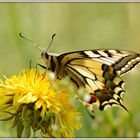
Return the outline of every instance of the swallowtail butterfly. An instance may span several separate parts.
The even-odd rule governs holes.
[[[86,101],[88,102],[83,101],[84,105],[86,105],[86,107],[91,107],[94,103],[98,105],[100,110],[104,110],[107,106],[110,106],[117,105],[127,110],[125,106],[123,105],[122,100],[122,94],[125,92],[124,87],[124,82],[121,77],[122,75],[130,70],[140,62],[140,54],[138,53],[133,52],[124,50],[111,50],[107,49],[103,50],[101,49],[99,50],[88,50],[78,51],[66,53],[60,55],[56,55],[49,53],[46,51],[42,50],[41,57],[44,59],[45,63],[45,68],[53,72],[54,72],[55,76],[57,79],[61,79],[66,76],[68,75],[69,76],[71,80],[78,89],[82,87],[86,88],[87,91],[90,96],[90,100]]]
[[[88,102],[84,103],[87,107],[93,105],[91,104],[97,103],[99,107],[100,110],[105,110],[103,109],[109,105],[111,106],[116,105],[125,108],[123,109],[127,110],[125,106],[123,105],[122,100],[122,93],[124,93],[125,92],[124,87],[124,82],[121,77],[121,75],[127,72],[140,62],[140,54],[133,52],[122,50],[86,50],[82,51],[79,51],[66,53],[59,55],[55,55],[47,53],[49,52],[43,51],[41,55],[45,62],[46,66],[46,68],[55,73],[56,78],[61,79],[66,76],[68,75],[73,83],[75,84],[77,88],[83,87],[86,88],[91,98]]]

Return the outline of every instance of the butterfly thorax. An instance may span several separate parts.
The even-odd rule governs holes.
[[[57,79],[61,79],[60,70],[63,70],[59,68],[61,67],[59,66],[61,66],[58,60],[58,55],[57,54],[49,53],[45,51],[44,50],[41,54],[41,56],[44,60],[46,69],[51,70],[49,71],[54,72],[55,76]]]
[[[45,51],[44,50],[41,54],[41,56],[44,60],[46,68],[51,71],[54,72],[56,68],[57,60],[57,56],[51,55],[49,54]]]

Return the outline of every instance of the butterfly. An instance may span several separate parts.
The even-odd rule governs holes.
[[[132,69],[133,68],[140,62],[140,54],[138,53],[133,52],[124,50],[110,49],[88,50],[70,52],[59,55],[50,53],[46,50],[41,49],[39,46],[32,41],[26,38],[20,33],[20,36],[25,39],[31,42],[42,51],[41,56],[44,60],[45,64],[45,66],[41,65],[40,66],[44,68],[49,70],[55,74],[55,78],[59,79],[60,80],[66,76],[70,76],[69,77],[72,82],[77,88],[77,89],[84,88],[87,90],[87,93],[90,98],[87,101],[83,100],[82,102],[88,109],[88,110],[92,116],[93,109],[93,105],[96,103],[100,110],[103,110],[109,106],[118,106],[124,108],[127,112],[128,110],[123,104],[122,94],[125,93],[124,84],[124,82],[121,76]],[[52,40],[48,48],[49,48],[53,40],[55,33],[52,37]]]
[[[104,110],[106,107],[116,105],[121,107],[128,111],[126,107],[123,104],[122,94],[125,93],[124,86],[124,82],[121,77],[122,75],[130,70],[140,62],[140,54],[138,53],[133,52],[124,50],[104,50],[100,49],[102,50],[88,50],[78,51],[66,53],[59,55],[50,54],[46,51],[41,52],[41,57],[44,59],[45,63],[45,68],[46,68],[51,71],[54,72],[56,78],[61,80],[64,77],[68,75],[73,84],[79,89],[79,88],[83,87],[87,90],[87,94],[91,97],[90,98],[87,102],[83,101],[82,100],[83,104],[87,107],[91,106],[90,107],[94,104],[97,104],[100,110]]]

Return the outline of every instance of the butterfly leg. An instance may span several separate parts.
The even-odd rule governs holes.
[[[32,60],[30,60],[29,64],[30,70],[32,67]]]
[[[42,77],[43,80],[44,78],[45,77],[47,68],[44,66],[38,63],[37,62],[35,69],[36,67],[36,72],[37,74],[37,70],[38,66],[39,66],[44,69],[45,69],[45,71],[43,75],[43,79]]]
[[[36,70],[38,65],[39,66],[44,69],[48,69],[46,67],[38,63],[36,65]]]
[[[33,66],[33,60],[30,60],[29,63],[29,68],[31,69]]]
[[[39,66],[44,69],[45,69],[45,72],[43,74],[43,78],[41,79],[44,79],[46,75],[47,69],[48,68],[44,66],[38,63],[37,62],[38,66]]]

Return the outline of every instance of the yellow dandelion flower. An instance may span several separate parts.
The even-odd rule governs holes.
[[[13,126],[17,126],[17,137],[21,137],[24,130],[24,132],[26,137],[30,137],[31,128],[35,133],[35,131],[40,129],[44,137],[74,137],[74,131],[75,129],[79,129],[81,126],[79,121],[81,117],[80,113],[76,111],[75,107],[74,106],[70,101],[71,95],[68,90],[66,86],[57,90],[54,89],[53,85],[57,84],[58,87],[62,87],[61,81],[55,80],[51,81],[47,73],[44,76],[44,73],[40,71],[36,71],[35,69],[31,69],[29,70],[25,70],[21,72],[18,76],[14,75],[9,78],[5,78],[5,82],[1,80],[0,85],[0,114],[1,116],[7,113],[12,116],[13,122]]]

